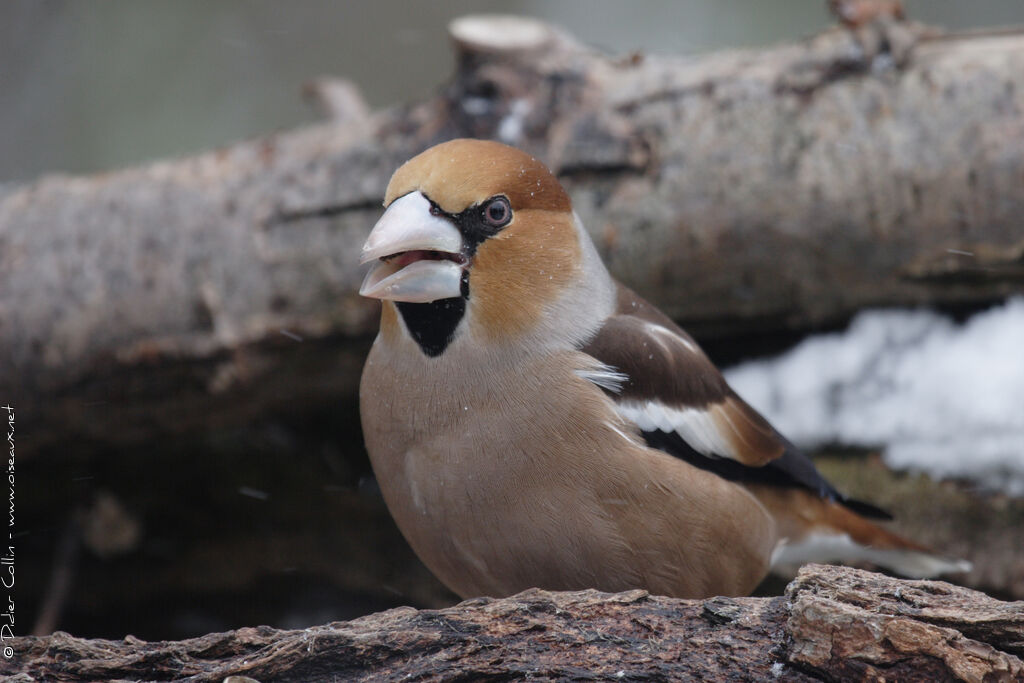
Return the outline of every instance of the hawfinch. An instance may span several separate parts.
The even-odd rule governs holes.
[[[380,330],[365,365],[359,392],[365,442],[385,501],[407,541],[436,576],[460,596],[506,596],[530,587],[555,590],[643,588],[658,594],[690,598],[749,594],[775,563],[864,558],[907,575],[924,576],[962,568],[870,522],[886,513],[845,497],[824,480],[810,460],[737,395],[691,337],[664,314],[610,276],[560,184],[542,163],[521,151],[495,142],[461,139],[439,144],[403,164],[386,187],[385,211],[362,248],[362,263],[373,263],[359,293],[383,300]]]

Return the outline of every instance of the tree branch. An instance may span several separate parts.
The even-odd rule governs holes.
[[[506,599],[474,599],[444,610],[395,609],[354,620],[294,631],[280,631],[267,627],[249,628],[177,642],[146,642],[130,637],[120,641],[83,640],[64,634],[14,640],[16,660],[0,662],[0,673],[23,672],[26,681],[155,680],[223,681],[228,675],[247,676],[258,681],[409,680],[517,680],[521,679],[806,681],[831,680],[970,681],[1024,679],[1024,603],[1003,603],[973,591],[934,581],[902,581],[850,568],[810,565],[790,584],[784,597],[681,600],[648,595],[644,590],[611,595],[590,591],[557,594],[534,589]]]
[[[978,305],[1020,290],[1024,277],[1024,182],[1024,34],[921,40],[901,69],[864,51],[854,35],[839,28],[804,42],[761,50],[721,52],[694,58],[639,56],[609,59],[543,23],[475,18],[454,22],[458,71],[442,92],[422,102],[367,114],[350,87],[323,79],[310,88],[338,118],[325,124],[250,141],[200,155],[89,177],[53,176],[0,192],[0,386],[48,427],[25,449],[76,440],[100,444],[130,443],[216,424],[240,424],[287,406],[353,399],[363,352],[376,324],[376,304],[359,298],[358,248],[377,215],[386,180],[397,165],[434,142],[457,136],[495,137],[532,151],[560,175],[613,272],[705,337],[755,330],[797,329],[840,321],[861,307],[883,305]]]

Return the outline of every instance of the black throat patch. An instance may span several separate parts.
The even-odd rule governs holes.
[[[425,303],[395,302],[409,332],[425,355],[431,357],[436,357],[443,353],[454,337],[455,331],[464,316],[469,292],[468,273],[462,272],[461,296]]]
[[[397,307],[411,335],[423,352],[430,357],[439,356],[447,347],[453,338],[455,331],[465,312],[466,306],[466,298],[458,297],[426,303],[395,302]]]

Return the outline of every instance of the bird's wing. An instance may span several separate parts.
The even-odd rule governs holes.
[[[869,504],[845,498],[821,476],[809,458],[770,425],[765,418],[738,396],[692,338],[662,313],[628,289],[620,286],[617,311],[581,350],[609,368],[604,377],[593,380],[611,397],[620,416],[636,425],[649,445],[727,479],[743,483],[805,488],[823,498],[836,501],[866,517],[891,518],[887,513]]]

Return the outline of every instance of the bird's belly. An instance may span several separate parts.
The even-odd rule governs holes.
[[[600,551],[595,549],[609,533],[582,529],[587,518],[600,518],[600,513],[581,510],[581,496],[560,489],[555,481],[542,482],[512,453],[512,447],[475,447],[472,458],[429,437],[392,454],[378,452],[372,459],[383,495],[401,531],[425,564],[447,585],[462,596],[505,596],[536,585],[551,589],[585,588],[600,584],[593,570],[598,567]],[[500,465],[500,475],[491,467],[481,467],[481,461]]]
[[[559,400],[556,388],[581,381],[567,364],[517,368],[514,378],[491,377],[491,388],[513,381],[532,385],[529,404],[503,405],[501,391],[484,396],[445,383],[442,376],[430,377],[417,367],[418,382],[406,382],[400,367],[375,362],[366,369],[378,375],[363,387],[386,387],[386,391],[362,391],[361,406],[367,448],[386,503],[406,539],[431,571],[462,597],[508,595],[535,586],[552,590],[598,589],[612,591],[640,588],[682,597],[745,593],[763,576],[774,540],[761,505],[738,487],[646,447],[609,426],[610,409],[601,391],[577,391],[577,401]],[[745,524],[764,524],[763,539],[749,542],[735,529],[738,518]],[[687,485],[685,477],[710,478]]]
[[[462,596],[507,595],[536,585],[551,589],[612,587],[598,575],[603,564],[616,556],[614,526],[596,502],[587,479],[600,471],[583,472],[564,460],[567,437],[564,426],[585,415],[568,416],[541,391],[531,393],[531,406],[506,406],[468,390],[461,391],[418,368],[419,381],[406,383],[398,367],[379,363],[367,368],[378,376],[365,386],[390,387],[387,391],[361,393],[365,440],[382,493],[401,531],[423,562],[445,583]],[[539,385],[553,380],[552,369],[517,367],[514,380]],[[567,374],[567,382],[576,379],[568,368],[553,374]],[[395,395],[403,396],[402,407],[390,403]],[[500,385],[502,377],[489,378]]]

